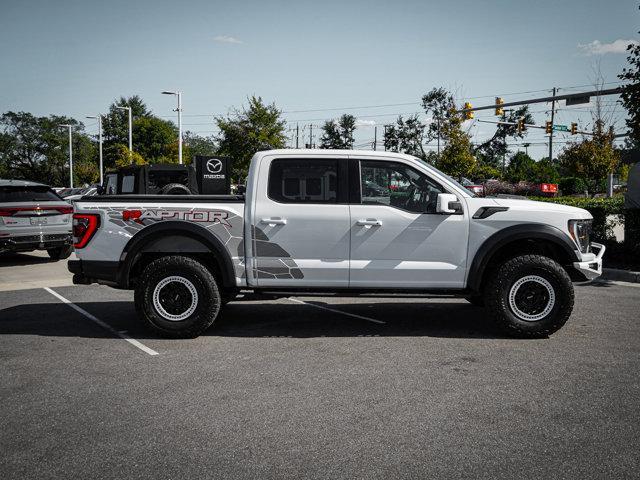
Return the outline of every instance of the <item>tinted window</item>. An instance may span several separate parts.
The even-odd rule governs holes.
[[[105,193],[109,195],[114,194],[116,194],[117,190],[117,174],[107,174],[106,176],[105,187]]]
[[[52,190],[48,187],[39,187],[35,186],[21,187],[8,186],[10,187],[0,187],[0,203],[17,202],[30,202],[34,201],[38,202],[49,201],[61,201],[61,198]]]
[[[132,193],[134,192],[135,184],[135,176],[134,174],[130,174],[128,175],[124,175],[122,178],[122,193]]]
[[[310,160],[281,159],[272,161],[269,174],[268,195],[273,200],[284,203],[336,203],[338,196],[337,188],[338,166],[338,160],[308,159]]]
[[[362,204],[378,204],[391,206],[417,213],[435,213],[438,194],[446,192],[440,185],[422,173],[404,164],[392,162],[385,162],[363,161],[361,165]]]

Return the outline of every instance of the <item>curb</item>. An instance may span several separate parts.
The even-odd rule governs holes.
[[[629,271],[625,270],[607,268],[603,268],[603,272],[600,278],[606,280],[611,280],[628,282],[633,283],[640,283],[640,272]]]

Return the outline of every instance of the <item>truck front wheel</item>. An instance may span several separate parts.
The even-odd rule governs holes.
[[[222,301],[215,278],[206,266],[191,258],[182,256],[166,256],[152,262],[144,268],[135,290],[135,305],[140,319],[155,332],[162,336],[172,338],[193,338],[199,336],[213,324],[218,315]]]
[[[573,286],[567,273],[560,265],[550,258],[539,255],[522,255],[507,260],[491,273],[485,291],[486,310],[498,326],[509,335],[522,338],[542,338],[554,333],[564,325],[572,312],[574,300]]]

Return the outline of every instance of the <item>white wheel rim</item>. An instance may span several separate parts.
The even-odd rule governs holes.
[[[533,322],[541,320],[549,314],[555,305],[555,293],[552,285],[543,277],[535,275],[528,275],[517,280],[510,289],[509,296],[509,306],[513,313],[519,318],[525,321]],[[516,296],[523,285],[529,282],[536,283],[543,286],[547,292],[548,296],[548,300],[543,310],[535,314],[530,314],[524,311],[517,305]]]
[[[183,321],[193,314],[197,307],[198,303],[198,294],[196,289],[192,282],[185,278],[180,276],[171,276],[163,279],[155,286],[153,293],[153,305],[158,314],[168,321]],[[191,301],[188,307],[183,312],[174,314],[167,311],[162,304],[161,299],[162,290],[171,283],[177,283],[183,285],[189,292],[191,297]]]

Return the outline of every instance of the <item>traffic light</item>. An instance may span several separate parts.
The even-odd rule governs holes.
[[[552,129],[553,129],[551,121],[546,121],[545,132],[548,134],[552,133]]]
[[[500,97],[496,97],[495,100],[495,106],[496,104],[495,111],[495,115],[498,116],[502,116],[504,113],[504,108],[501,106],[504,104],[504,100]]]
[[[573,135],[577,134],[577,130],[578,124],[574,122],[575,123],[571,123],[571,129],[570,131],[572,135]]]
[[[526,131],[526,126],[524,122],[524,118],[521,118],[517,120],[517,132],[520,133]]]
[[[474,114],[473,111],[466,111],[465,110],[464,115],[465,120],[473,119],[474,118]],[[473,108],[471,103],[469,102],[465,102],[464,105],[464,109],[467,110]]]

